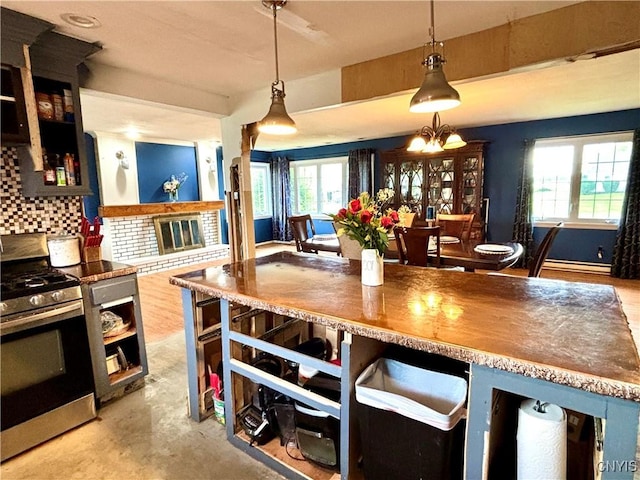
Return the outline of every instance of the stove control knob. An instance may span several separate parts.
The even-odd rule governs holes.
[[[39,294],[31,297],[30,296],[29,302],[34,306],[39,306],[43,304],[44,300],[44,296]]]
[[[56,291],[51,294],[51,297],[54,301],[59,302],[65,299],[65,295],[64,291],[58,290],[60,291]]]

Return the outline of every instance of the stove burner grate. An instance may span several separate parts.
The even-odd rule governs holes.
[[[0,292],[3,298],[9,299],[68,287],[78,285],[80,281],[75,277],[67,274],[55,269],[48,269],[36,272],[14,272],[11,274],[3,275],[0,286]]]

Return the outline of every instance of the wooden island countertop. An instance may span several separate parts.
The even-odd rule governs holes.
[[[384,286],[367,288],[360,283],[360,262],[311,254],[281,252],[269,256],[200,270],[170,278],[170,283],[194,291],[339,329],[358,335],[396,344],[563,385],[602,395],[640,402],[640,360],[626,319],[614,289],[609,286],[532,278],[487,275],[385,264]]]

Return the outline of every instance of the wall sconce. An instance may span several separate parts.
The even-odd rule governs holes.
[[[215,173],[216,169],[216,164],[214,160],[210,157],[206,157],[205,161],[208,165],[208,168],[211,173]]]
[[[121,150],[115,153],[116,158],[119,162],[119,166],[125,170],[129,168],[129,164],[128,160],[126,156],[122,150]]]

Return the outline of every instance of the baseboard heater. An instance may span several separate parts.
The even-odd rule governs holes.
[[[608,264],[593,263],[587,262],[582,262],[559,260],[546,260],[544,263],[543,268],[553,270],[558,270],[583,273],[590,273],[606,275],[610,275],[611,266]]]

